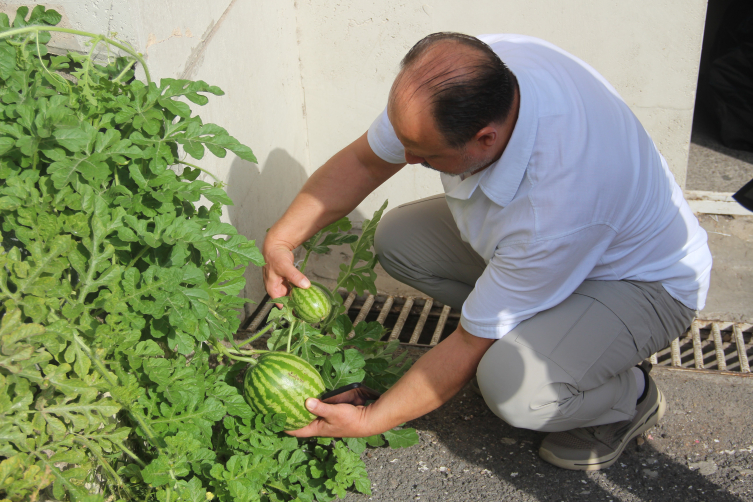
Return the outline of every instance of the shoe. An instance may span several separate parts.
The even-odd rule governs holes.
[[[578,470],[597,470],[604,469],[612,465],[620,455],[629,441],[657,424],[666,411],[666,400],[647,371],[651,368],[641,366],[647,383],[643,398],[637,405],[636,414],[632,420],[592,427],[580,428],[568,431],[551,433],[545,437],[539,450],[540,457],[551,464],[567,469]]]

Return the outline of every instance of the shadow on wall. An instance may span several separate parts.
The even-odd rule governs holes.
[[[266,232],[282,215],[305,182],[308,176],[302,164],[283,149],[277,148],[270,152],[262,166],[258,166],[237,157],[232,163],[228,174],[226,191],[235,204],[226,208],[231,223],[245,236],[256,241],[257,246],[261,248]],[[265,294],[263,285],[261,268],[252,265],[247,268],[245,276],[247,281],[244,295],[257,303],[262,300]],[[257,308],[255,303],[247,303],[245,309],[245,317],[249,316]]]

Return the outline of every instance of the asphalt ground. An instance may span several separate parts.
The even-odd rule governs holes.
[[[466,388],[439,409],[405,425],[418,431],[421,444],[405,449],[380,448],[366,451],[363,456],[372,484],[373,495],[350,494],[346,501],[504,501],[683,501],[709,501],[726,502],[753,501],[753,428],[749,427],[752,414],[753,377],[727,376],[654,367],[652,374],[667,400],[667,414],[658,425],[630,443],[616,463],[604,471],[588,472],[564,470],[549,464],[538,458],[537,449],[545,434],[511,427],[491,413],[481,397]],[[417,357],[421,349],[412,349]]]

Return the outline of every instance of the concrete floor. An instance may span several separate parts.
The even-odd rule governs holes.
[[[714,129],[713,119],[706,114],[702,108],[697,107],[697,111],[690,145],[686,186],[686,190],[698,190],[720,192],[735,192],[753,178],[753,151],[738,150],[726,147],[719,140]]]
[[[699,221],[709,236],[709,244],[714,260],[712,268],[711,287],[705,308],[698,317],[705,319],[753,323],[753,212],[747,216],[699,215]],[[690,147],[686,189],[720,192],[735,192],[753,178],[753,152],[728,148],[721,144],[715,131],[713,119],[705,113],[703,107],[697,107]]]

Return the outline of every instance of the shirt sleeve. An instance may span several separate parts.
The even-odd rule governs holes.
[[[395,134],[394,130],[390,122],[385,108],[383,111],[370,126],[367,134],[367,138],[370,146],[376,155],[386,162],[394,164],[406,164],[404,148]]]
[[[614,230],[608,225],[594,224],[564,236],[498,247],[462,308],[460,323],[464,329],[475,336],[492,339],[502,338],[521,322],[544,310],[554,307],[563,301],[575,291],[598,263],[614,237]]]

